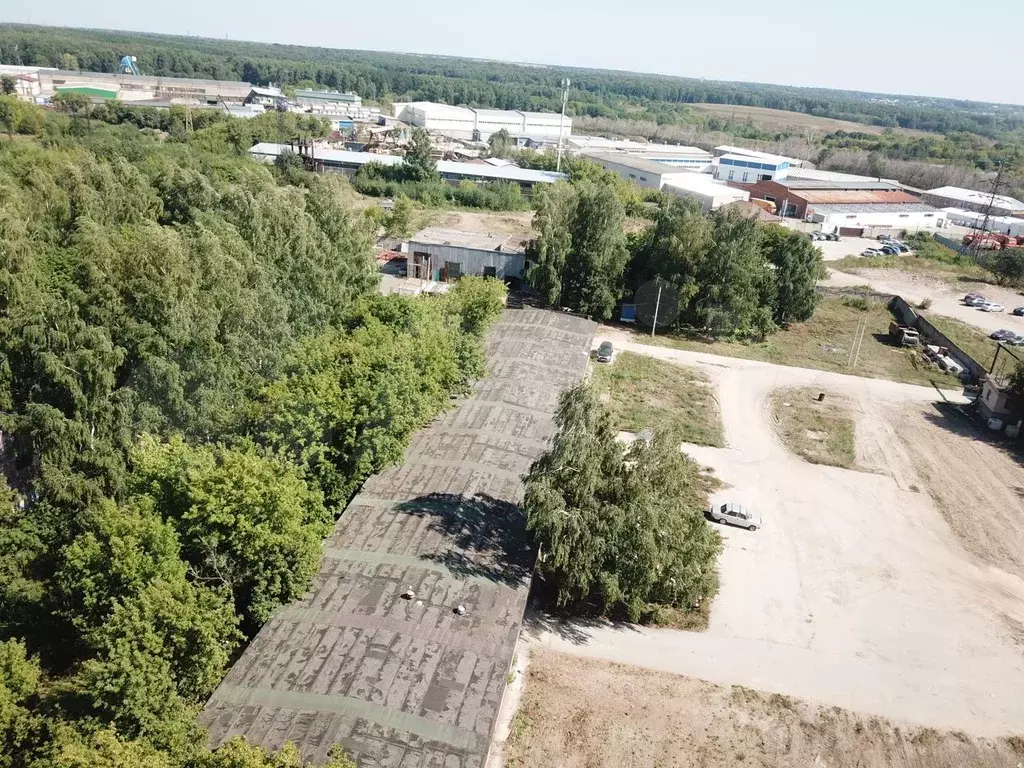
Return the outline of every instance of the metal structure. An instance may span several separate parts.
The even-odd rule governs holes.
[[[580,380],[586,369],[595,323],[566,314],[533,309],[509,309],[491,330],[486,341],[489,373],[457,407],[442,415],[414,437],[400,466],[389,468],[367,480],[324,543],[324,559],[310,591],[303,598],[276,611],[212,695],[201,718],[215,745],[242,734],[251,742],[272,748],[293,740],[308,761],[324,762],[332,745],[340,742],[361,766],[380,768],[483,768],[518,639],[535,561],[522,508],[522,476],[549,444],[559,392]]]
[[[636,309],[636,317],[642,324],[651,328],[651,334],[653,338],[658,327],[666,327],[672,324],[678,317],[680,310],[680,296],[678,290],[659,277],[640,285],[634,296],[634,302]]]
[[[137,57],[132,55],[126,55],[120,60],[119,70],[119,74],[124,74],[137,76],[141,76],[142,74],[137,64]]]
[[[569,91],[571,84],[570,79],[566,78],[562,80],[562,101],[560,117],[558,142],[556,166],[556,172],[560,172],[563,151],[565,114]]]

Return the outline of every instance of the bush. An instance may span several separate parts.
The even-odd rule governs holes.
[[[929,297],[927,297],[921,301],[917,304],[917,308],[921,310],[928,310],[932,305],[932,299]]]
[[[862,311],[868,311],[871,306],[869,301],[864,297],[859,296],[853,297],[847,296],[842,299],[842,302],[845,306]]]

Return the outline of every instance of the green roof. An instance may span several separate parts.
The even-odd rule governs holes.
[[[109,99],[117,99],[118,95],[118,91],[113,89],[109,89],[92,86],[60,86],[56,89],[58,93],[75,93]]]

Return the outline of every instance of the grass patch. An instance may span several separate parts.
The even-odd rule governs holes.
[[[842,259],[828,262],[826,267],[851,274],[858,274],[868,269],[892,269],[950,280],[965,277],[984,282],[995,282],[994,276],[975,262],[971,257],[957,253],[931,238],[931,237],[908,238],[908,242],[916,251],[911,254],[869,257],[847,256]]]
[[[757,360],[783,365],[817,369],[923,385],[933,383],[953,387],[957,385],[957,379],[921,362],[919,354],[891,345],[888,335],[888,327],[893,318],[883,301],[859,297],[829,298],[820,299],[813,317],[808,322],[792,324],[788,329],[779,331],[763,342],[744,342],[706,339],[695,335],[658,336],[652,343],[698,352]],[[859,354],[851,352],[862,328],[863,334]]]
[[[788,449],[810,463],[847,468],[853,467],[855,460],[854,422],[850,416],[845,402],[827,394],[824,403],[813,400],[819,391],[807,388],[788,388],[774,392],[771,397],[772,412],[781,438]]]
[[[597,364],[594,373],[594,382],[600,394],[607,395],[607,404],[612,414],[614,428],[619,431],[639,432],[644,429],[676,429],[684,442],[717,447],[725,446],[718,405],[713,388],[705,375],[696,370],[630,352],[623,352],[610,364]]]

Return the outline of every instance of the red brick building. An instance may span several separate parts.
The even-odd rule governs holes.
[[[748,190],[752,199],[759,198],[774,203],[780,216],[804,219],[811,218],[816,206],[842,206],[921,205],[920,198],[904,191],[896,185],[888,182],[844,181],[824,181],[793,178],[795,179],[768,180],[752,184],[733,184],[738,187]]]

